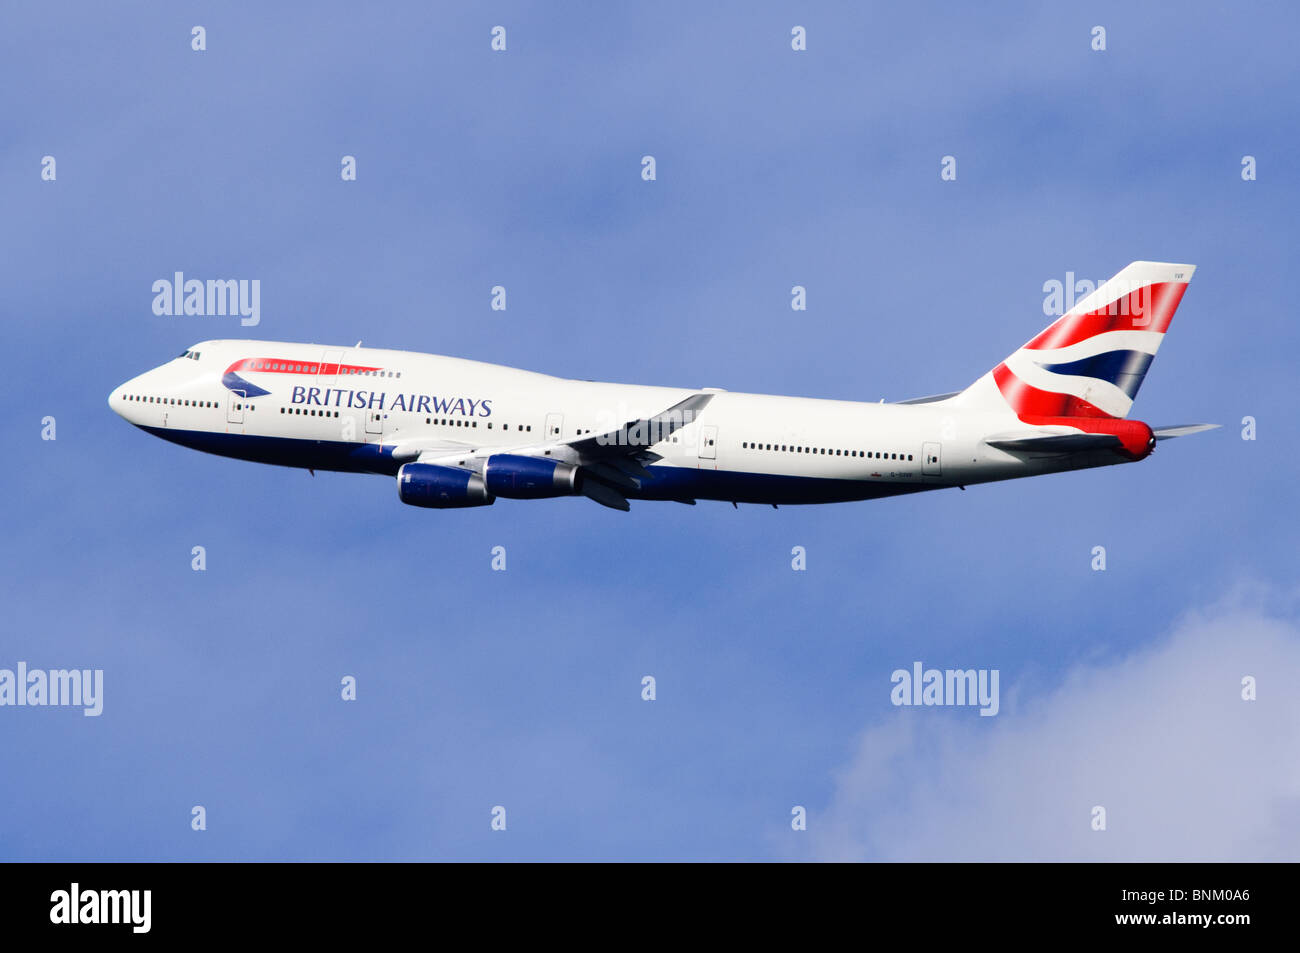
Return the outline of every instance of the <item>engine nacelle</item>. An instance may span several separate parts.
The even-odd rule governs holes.
[[[404,504],[432,508],[457,508],[489,505],[494,502],[494,496],[486,489],[483,477],[476,473],[453,467],[408,462],[399,469],[397,476],[399,498]]]
[[[511,454],[495,454],[487,459],[484,473],[487,492],[496,496],[515,499],[533,499],[573,495],[580,491],[581,474],[576,466],[554,460]]]

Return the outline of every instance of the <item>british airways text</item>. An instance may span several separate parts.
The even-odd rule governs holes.
[[[389,395],[384,392],[298,385],[293,388],[290,403],[307,405],[361,409],[398,410],[416,413],[458,415],[470,417],[491,417],[491,399],[449,398],[420,394],[398,394],[389,401]]]

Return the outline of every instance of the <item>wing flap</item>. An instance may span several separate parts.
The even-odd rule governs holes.
[[[581,493],[595,502],[607,507],[625,512],[630,511],[630,505],[625,497],[615,489],[603,483],[592,480],[587,480],[582,483]]]
[[[585,473],[617,489],[626,490],[635,490],[639,488],[638,481],[619,468],[607,462],[598,461],[589,464],[585,464],[581,467]]]

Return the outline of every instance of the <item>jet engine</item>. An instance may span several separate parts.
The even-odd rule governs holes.
[[[486,489],[483,477],[471,471],[454,467],[416,463],[407,463],[400,468],[397,475],[399,497],[404,504],[432,508],[458,508],[488,505],[494,503],[494,496]]]
[[[514,499],[534,499],[573,495],[581,493],[581,474],[578,467],[554,460],[513,454],[494,454],[487,459],[484,474],[486,491],[495,496]]]

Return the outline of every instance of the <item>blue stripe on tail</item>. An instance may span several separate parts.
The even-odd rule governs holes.
[[[1099,354],[1073,362],[1061,364],[1048,364],[1037,362],[1039,366],[1052,372],[1065,375],[1089,377],[1105,380],[1121,389],[1130,399],[1134,398],[1153,359],[1153,355],[1137,350],[1116,350]]]

